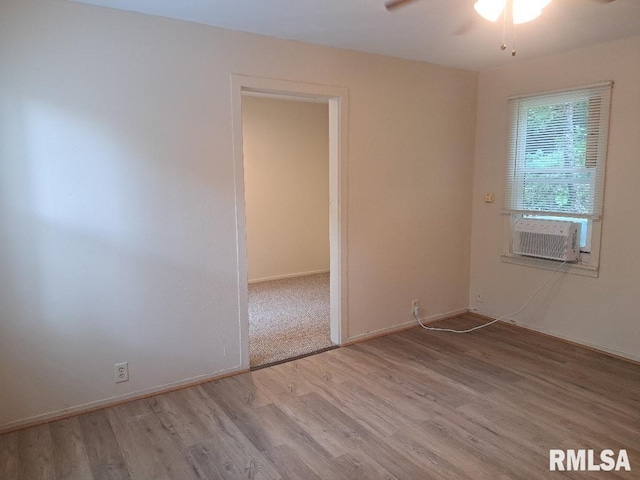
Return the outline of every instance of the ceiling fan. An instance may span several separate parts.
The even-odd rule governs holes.
[[[526,23],[536,18],[542,13],[542,9],[548,5],[552,0],[477,0],[474,5],[476,12],[484,18],[492,22],[497,21],[502,15],[503,19],[503,41],[500,47],[501,50],[506,50],[506,44],[505,40],[507,21],[507,16],[510,16],[512,26],[514,35],[512,56],[516,56],[515,41],[515,28],[517,24]],[[407,5],[417,0],[388,0],[385,4],[386,10],[391,11]],[[458,35],[466,33],[472,28],[477,17],[469,17],[455,33]],[[590,0],[601,4],[610,3],[616,0]]]
[[[418,0],[389,0],[384,4],[387,10],[391,11],[417,1]],[[601,3],[610,3],[616,0],[591,0]]]

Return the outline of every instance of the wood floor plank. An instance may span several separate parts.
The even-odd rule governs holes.
[[[336,457],[346,450],[357,448],[357,444],[370,434],[366,429],[337,408],[329,403],[318,394],[313,393],[290,399],[279,404],[279,408],[289,416],[317,441],[321,446],[333,456]]]
[[[391,364],[391,367],[385,367],[376,374],[385,378],[396,384],[398,388],[405,388],[426,399],[451,406],[458,406],[465,403],[471,399],[477,392],[473,389],[466,388],[458,382],[454,381],[449,377],[434,371],[433,369],[429,369],[395,359]]]
[[[370,375],[360,380],[359,384],[364,388],[368,388],[373,394],[386,400],[410,422],[418,422],[431,418],[436,410],[432,409],[437,402],[434,397],[427,392],[401,386],[396,382],[401,380],[393,380],[384,376],[382,373],[378,375]],[[424,381],[428,381],[427,376]]]
[[[395,405],[366,388],[352,382],[344,382],[334,385],[328,389],[319,390],[318,393],[370,431],[383,436],[391,435],[413,421],[403,414],[398,414],[398,409]]]
[[[91,412],[78,417],[87,454],[89,461],[89,466],[95,480],[130,480],[131,478],[128,468],[125,462],[119,445],[115,437],[107,416],[110,409]]]
[[[471,476],[466,474],[455,462],[460,459],[459,452],[452,458],[441,456],[444,453],[450,453],[451,449],[447,449],[439,447],[434,448],[431,443],[426,446],[424,440],[409,430],[396,434],[388,441],[407,456],[423,470],[428,471],[432,478],[452,480],[471,480],[477,478],[484,478],[481,476]]]
[[[393,436],[390,437],[376,437],[370,438],[366,445],[362,445],[360,451],[368,457],[373,459],[393,475],[399,479],[410,479],[431,480],[443,478],[431,469],[413,459],[410,452],[396,441]]]
[[[215,439],[191,446],[189,450],[193,455],[202,470],[208,474],[213,473],[213,478],[236,479],[279,480],[283,477],[278,473],[272,464],[261,455],[252,455],[245,446],[239,446],[237,442],[226,442]]]
[[[50,427],[55,475],[56,480],[90,480],[94,478],[89,465],[89,460],[82,434],[81,428],[78,417],[74,417],[50,423]]]
[[[477,333],[480,338],[490,338],[497,342],[506,342],[516,347],[522,351],[534,354],[538,357],[554,361],[557,365],[562,365],[573,359],[578,355],[584,354],[587,350],[579,348],[577,351],[575,346],[559,340],[544,336],[528,330],[511,328],[509,326],[497,325],[496,328],[488,328],[475,331],[473,337]],[[481,322],[467,316],[459,319],[462,327],[469,327]],[[463,341],[468,345],[476,340],[466,335],[458,335],[454,334],[455,337],[449,337],[451,341]],[[430,334],[435,334],[432,332],[426,332]],[[439,335],[436,331],[435,335]]]
[[[320,384],[323,386],[334,383],[341,383],[353,379],[353,369],[349,367],[348,363],[340,362],[340,358],[334,353],[346,349],[338,349],[318,355],[311,356],[303,359],[309,368],[317,372],[324,381]]]
[[[503,437],[505,441],[514,443],[524,450],[534,455],[547,455],[550,448],[561,448],[581,448],[575,445],[577,438],[567,429],[556,425],[552,430],[543,424],[544,419],[537,417],[534,413],[526,412],[515,405],[504,403],[484,396],[471,403],[457,409],[468,418],[488,429],[496,432]]]
[[[322,477],[318,476],[301,458],[295,449],[286,444],[274,448],[268,451],[266,455],[271,462],[282,476],[284,480],[295,480],[299,479],[312,480],[322,480]]]
[[[8,433],[9,434],[0,435],[0,478],[5,479],[18,479],[18,467],[19,463],[18,452],[18,432]]]
[[[108,410],[107,415],[117,441],[121,448],[122,454],[132,478],[148,480],[199,480],[206,479],[176,433],[175,429],[162,422],[152,409],[149,399],[138,402],[133,402],[121,405]]]
[[[251,443],[257,450],[263,452],[271,448],[274,448],[283,444],[284,440],[276,436],[262,426],[262,422],[259,413],[254,412],[252,408],[244,408],[242,404],[237,402],[233,392],[226,391],[222,385],[209,384],[202,387],[220,410]]]
[[[463,335],[459,335],[443,332],[434,332],[417,329],[411,329],[398,333],[397,340],[408,340],[414,344],[414,348],[409,349],[405,349],[405,353],[419,352],[420,357],[428,354],[439,359],[466,353],[470,349],[472,344],[467,343],[467,338]],[[448,324],[445,326],[457,328],[455,324]],[[465,328],[469,326],[468,324],[459,325],[460,328]]]
[[[24,430],[18,432],[18,452],[19,462],[17,478],[21,480],[46,480],[54,477],[54,472],[52,456],[52,449],[49,425],[45,424]]]
[[[385,435],[390,435],[402,427],[404,423],[411,423],[411,419],[404,415],[398,415],[398,407],[387,400],[377,392],[374,392],[377,382],[356,383],[348,377],[343,377],[338,383],[331,377],[327,380],[326,370],[328,364],[306,364],[299,369],[298,374],[309,383],[315,386],[316,392],[367,429]],[[365,361],[376,361],[386,369],[387,365],[380,357],[374,358],[370,355]]]
[[[515,478],[523,477],[520,472],[524,472],[524,478],[543,478],[548,472],[547,458],[542,455],[532,455],[531,451],[522,448],[518,445],[511,442],[505,442],[503,435],[472,420],[456,411],[444,410],[427,423],[451,436],[454,436],[470,448],[483,453],[488,456],[490,460],[499,462],[512,471]],[[536,474],[531,476],[532,472]]]
[[[404,345],[395,348],[391,359],[397,364],[407,363],[409,365],[424,369],[434,371],[458,384],[463,384],[468,387],[479,393],[484,393],[493,390],[494,385],[477,376],[474,372],[467,371],[462,361],[459,363],[447,363],[447,358],[458,358],[465,359],[467,365],[471,364],[465,355],[466,350],[457,349],[454,354],[442,356],[437,361],[418,353]],[[363,347],[375,351],[380,355],[389,355],[386,343],[382,343],[381,339],[376,339],[379,340],[378,344]],[[432,349],[432,344],[423,347],[427,349]],[[439,347],[434,347],[435,352],[441,350]]]
[[[498,402],[508,402],[521,408],[526,409],[529,413],[536,412],[546,421],[556,424],[570,426],[575,430],[586,424],[590,432],[599,436],[603,435],[612,430],[613,425],[619,431],[627,431],[630,435],[636,432],[640,432],[640,419],[637,413],[639,409],[629,409],[624,412],[620,412],[621,404],[615,409],[595,399],[587,400],[582,397],[583,391],[573,391],[568,386],[566,391],[555,389],[549,390],[544,383],[534,380],[527,380],[515,385],[503,385],[501,389],[488,395]]]
[[[326,359],[333,359],[347,366],[347,371],[349,374],[358,373],[362,374],[375,373],[379,367],[375,363],[363,362],[360,354],[354,348],[340,348],[342,349],[337,349],[327,352]],[[353,369],[354,365],[358,365],[356,369]],[[374,339],[373,342],[374,342],[380,339]]]
[[[519,474],[518,470],[522,466],[506,462],[504,453],[492,450],[488,445],[482,444],[483,448],[479,448],[477,437],[475,442],[465,442],[469,434],[462,429],[451,429],[450,425],[438,418],[418,424],[412,432],[412,438],[433,451],[437,452],[438,457],[445,458],[456,466],[462,473],[470,478],[506,478],[527,480],[529,474]]]
[[[252,374],[246,373],[223,379],[217,382],[212,382],[213,385],[221,383],[224,389],[228,391],[230,396],[236,397],[243,406],[258,408],[273,403],[275,399],[269,396],[268,390],[255,380]]]
[[[185,447],[207,440],[211,435],[209,427],[215,413],[207,404],[208,398],[199,389],[195,388],[171,392],[165,395],[149,398],[149,405],[160,421],[165,429],[178,436]]]
[[[315,475],[321,478],[330,478],[340,480],[349,480],[337,467],[334,462],[334,458],[319,442],[317,438],[306,430],[293,418],[276,405],[267,405],[259,410],[259,424],[269,433],[284,442],[283,447],[288,447],[294,450],[299,459],[313,471]],[[281,448],[279,445],[272,450],[267,450],[266,455]]]
[[[298,373],[298,369],[285,364],[281,364],[268,368],[259,370],[252,372],[252,377],[255,382],[260,384],[265,387],[269,395],[277,401],[281,398],[305,394],[313,391],[313,387],[306,382]]]
[[[337,379],[337,383],[348,381],[354,382],[359,380],[365,372],[353,368],[354,363],[343,357],[335,354],[335,352],[339,352],[347,349],[339,349],[326,352],[320,355],[324,364],[326,369],[330,372],[331,378]]]
[[[396,335],[377,338],[373,341],[354,345],[355,349],[375,352],[377,357],[387,358],[389,362],[396,363],[400,361],[404,363],[410,362],[414,362],[420,365],[426,365],[445,358],[452,353],[451,349],[438,342],[438,348],[426,344],[423,337],[418,341],[414,341],[413,336],[409,336],[409,332],[402,332]],[[466,351],[456,347],[455,354],[462,354]]]
[[[259,432],[251,438],[228,416],[218,402],[220,399],[207,393],[216,391],[215,385],[210,384],[191,388],[184,394],[189,396],[190,407],[196,412],[208,431],[206,439],[189,447],[190,451],[198,461],[201,468],[207,472],[212,467],[209,462],[202,463],[202,452],[214,452],[220,456],[218,461],[225,465],[225,468],[218,469],[218,473],[225,478],[233,477],[232,473],[252,476],[248,478],[275,479],[281,478],[273,466],[264,456],[254,441],[258,438],[266,438],[258,425],[251,427],[253,432]],[[176,424],[178,433],[184,435],[185,424]],[[234,478],[247,478],[242,476]]]
[[[194,458],[200,470],[208,480],[224,480],[228,478],[244,478],[243,474],[238,470],[236,465],[229,459],[218,449],[214,447],[210,448],[207,444],[195,444],[188,447],[189,454]]]
[[[632,479],[640,466],[640,366],[532,332],[499,324],[468,334],[444,334],[417,328],[287,363],[0,436],[0,479],[41,479],[224,480],[239,479],[292,480],[415,479],[534,480],[552,478],[584,480]],[[549,453],[549,449],[627,449],[633,472],[549,472]],[[463,316],[442,322],[438,326],[465,328],[482,323],[472,316]]]
[[[380,465],[373,459],[361,452],[349,452],[342,455],[337,458],[337,464],[342,471],[352,480],[398,480],[398,478]]]
[[[324,390],[341,383],[345,381],[345,377],[342,376],[338,370],[331,368],[331,366],[322,360],[318,360],[318,355],[303,358],[298,361],[286,363],[279,366],[290,376],[304,383],[307,387],[307,391],[313,391]]]

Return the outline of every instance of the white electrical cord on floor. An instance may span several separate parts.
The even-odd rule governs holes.
[[[565,261],[559,265],[545,281],[529,298],[519,310],[500,317],[484,324],[479,325],[469,329],[463,330],[458,330],[446,328],[430,327],[424,325],[418,316],[417,307],[413,313],[415,318],[423,329],[434,331],[457,333],[469,333],[482,328],[486,327],[511,316],[518,314],[523,311],[532,300],[567,262]]]

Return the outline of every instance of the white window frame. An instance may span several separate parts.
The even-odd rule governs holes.
[[[570,273],[591,276],[598,276],[601,231],[602,227],[602,203],[604,195],[604,180],[608,135],[610,100],[612,81],[600,84],[566,90],[549,92],[509,98],[512,114],[508,120],[510,146],[507,164],[505,199],[503,212],[504,218],[503,247],[502,258],[504,262],[536,267],[553,269],[557,268],[557,261],[525,257],[512,253],[511,234],[515,220],[524,216],[560,218],[571,221],[580,221],[587,229],[585,237],[586,243],[581,249],[581,257],[578,263],[565,265],[564,270]],[[544,105],[552,105],[561,102],[565,95],[576,102],[584,95],[585,99],[590,100],[596,96],[591,92],[598,90],[599,99],[602,103],[598,113],[598,123],[588,125],[589,135],[596,135],[597,162],[596,166],[572,167],[589,174],[589,179],[596,196],[594,210],[588,214],[575,216],[571,213],[536,211],[525,210],[523,202],[524,194],[524,176],[525,168],[522,164],[526,147],[527,108]],[[558,169],[557,172],[566,172],[570,169]],[[536,170],[537,174],[545,171]]]

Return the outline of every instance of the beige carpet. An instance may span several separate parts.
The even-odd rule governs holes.
[[[329,273],[249,284],[249,333],[250,367],[258,367],[333,347],[330,337],[329,314],[330,310],[329,289]]]

